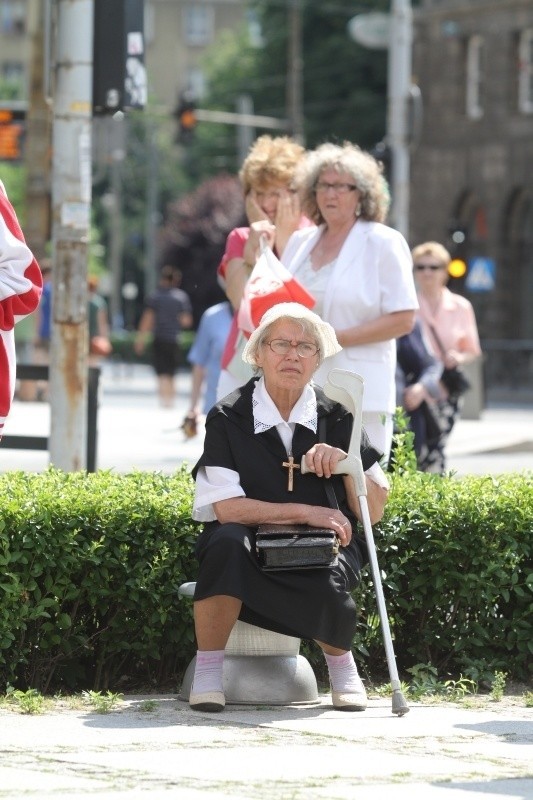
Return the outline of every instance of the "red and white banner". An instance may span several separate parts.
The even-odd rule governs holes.
[[[37,308],[42,290],[42,278],[39,266],[26,244],[14,210],[5,194],[3,186],[0,181],[0,439],[5,419],[9,411],[15,387],[15,357],[14,324]]]
[[[238,313],[238,323],[239,329],[249,336],[259,324],[264,313],[278,303],[291,302],[297,302],[310,309],[315,306],[315,299],[276,257],[269,247],[265,247],[256,263],[246,284]]]

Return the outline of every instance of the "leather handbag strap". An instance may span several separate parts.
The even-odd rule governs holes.
[[[333,485],[329,479],[324,479],[325,492],[330,506],[331,507],[339,510],[339,506]],[[319,441],[326,442],[326,421],[324,417],[320,417],[318,423],[318,431]]]
[[[428,326],[440,350],[443,357],[446,355],[446,351],[440,338],[434,326],[428,323]]]

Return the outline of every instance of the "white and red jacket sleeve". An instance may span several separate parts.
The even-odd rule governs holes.
[[[5,421],[9,412],[15,388],[16,368],[14,332],[14,325],[37,308],[42,290],[42,275],[38,264],[26,243],[14,210],[5,193],[0,180],[0,438],[1,438]]]

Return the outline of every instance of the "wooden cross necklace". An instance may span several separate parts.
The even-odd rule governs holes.
[[[292,492],[294,483],[294,470],[301,468],[299,464],[295,463],[292,454],[290,454],[287,461],[282,462],[282,467],[288,469],[288,491]]]

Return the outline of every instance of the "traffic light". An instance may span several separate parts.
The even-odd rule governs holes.
[[[450,277],[459,280],[464,278],[467,272],[468,236],[468,228],[460,223],[453,220],[449,227],[449,235],[451,240],[450,251],[452,258],[448,270]]]
[[[26,113],[25,109],[11,107],[7,101],[3,104],[0,100],[0,161],[7,161],[14,162],[20,160],[23,154],[23,139],[25,131],[25,123]]]
[[[114,114],[125,109],[144,108],[147,98],[147,77],[144,62],[144,0],[94,0],[93,87],[93,114],[98,115]]]
[[[383,174],[388,183],[391,184],[392,156],[392,152],[390,146],[383,141],[380,141],[371,148],[369,152],[377,161],[382,163],[383,167]]]
[[[178,122],[178,128],[175,142],[185,145],[189,144],[193,141],[195,128],[197,124],[196,109],[196,99],[194,93],[189,90],[185,90],[180,93],[178,100],[178,104],[174,114]]]

